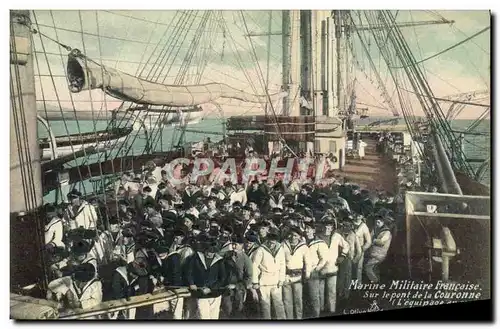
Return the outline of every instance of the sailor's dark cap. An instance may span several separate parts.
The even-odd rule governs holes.
[[[142,227],[140,232],[137,233],[136,238],[139,241],[145,242],[149,241],[153,241],[159,238],[159,234],[156,233],[152,230],[145,228],[147,227]]]
[[[186,214],[183,216],[183,220],[188,219],[194,222],[196,221],[196,217],[192,214]]]
[[[157,204],[154,200],[147,198],[146,201],[143,206],[145,208],[154,208],[158,205]]]
[[[279,241],[281,236],[280,231],[276,228],[271,228],[268,233],[267,236],[268,239],[270,240]]]
[[[245,239],[250,242],[255,242],[253,243],[259,242],[259,238],[257,234],[253,233],[248,233],[245,235]]]
[[[47,203],[44,207],[45,213],[52,213],[57,212],[57,206],[52,203]]]
[[[71,252],[75,255],[83,255],[89,253],[93,246],[94,245],[90,243],[85,240],[77,240],[76,242],[75,240],[71,248]]]
[[[336,223],[335,219],[333,217],[329,216],[326,216],[322,218],[321,223],[321,224],[325,226],[330,225],[335,225]]]
[[[156,243],[155,247],[154,245],[154,250],[159,254],[168,253],[170,249],[167,245],[159,243]]]
[[[255,226],[257,229],[263,227],[269,227],[271,226],[271,222],[268,220],[263,220],[255,224]]]
[[[132,227],[126,227],[128,228],[123,228],[122,231],[122,236],[125,237],[134,237],[135,235],[135,229]]]
[[[233,232],[233,228],[231,226],[227,225],[224,225],[221,227],[221,231],[229,232],[231,235]]]
[[[305,225],[305,229],[311,229],[315,230],[315,223],[311,221],[312,222],[306,222]]]
[[[173,236],[178,237],[176,236],[181,236],[185,237],[186,233],[183,230],[177,229],[176,228],[173,232]]]
[[[143,228],[155,228],[155,226],[151,220],[145,220],[140,223],[142,229]]]
[[[243,244],[245,241],[245,239],[243,235],[239,234],[233,234],[231,237],[231,241],[234,243]]]
[[[82,193],[77,190],[78,189],[73,189],[72,191],[67,194],[67,198],[71,200],[72,199],[74,199],[82,197]]]
[[[295,226],[290,226],[289,228],[288,235],[292,234],[290,233],[295,233],[299,235],[299,236],[303,236],[303,232],[299,227]]]

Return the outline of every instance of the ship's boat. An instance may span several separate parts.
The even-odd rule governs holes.
[[[62,156],[70,155],[84,150],[91,147],[101,151],[105,151],[113,148],[124,142],[127,136],[132,132],[132,128],[112,128],[104,130],[79,134],[56,136],[54,141],[56,145],[52,145],[52,142],[50,138],[43,138],[39,140],[39,146],[42,153],[42,160],[48,160]]]

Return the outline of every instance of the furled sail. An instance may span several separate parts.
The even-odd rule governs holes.
[[[221,83],[212,83],[196,85],[169,85],[152,82],[130,75],[112,68],[100,65],[94,61],[84,57],[74,50],[68,57],[67,69],[71,92],[77,93],[85,89],[101,89],[111,96],[124,101],[130,101],[138,104],[159,105],[178,107],[191,106],[213,102],[221,98],[234,99],[254,103],[267,103],[270,98],[266,95],[253,95]],[[270,95],[271,102],[275,102],[286,96],[286,91]]]

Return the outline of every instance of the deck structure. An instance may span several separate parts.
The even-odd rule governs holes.
[[[351,182],[358,184],[361,188],[374,191],[377,190],[383,190],[394,194],[396,192],[397,178],[395,163],[391,160],[376,151],[376,140],[368,139],[364,141],[368,144],[365,150],[365,155],[364,159],[346,159],[345,165],[341,171],[337,171],[336,174],[342,179],[344,178]]]

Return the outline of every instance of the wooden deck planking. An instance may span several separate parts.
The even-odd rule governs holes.
[[[347,159],[344,168],[336,172],[337,175],[342,178],[347,178],[350,182],[358,184],[363,189],[367,189],[372,191],[377,190],[382,190],[395,194],[397,182],[395,163],[389,159],[376,152],[376,140],[364,140],[364,142],[368,144],[365,150],[365,156],[363,160],[359,159]]]

